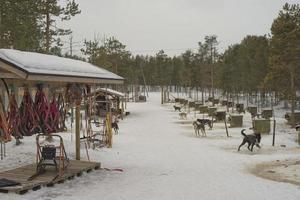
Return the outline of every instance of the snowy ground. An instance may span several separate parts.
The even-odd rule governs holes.
[[[91,161],[100,161],[103,167],[110,168],[121,168],[125,172],[98,170],[71,181],[60,184],[52,188],[46,188],[20,196],[15,194],[1,194],[0,199],[10,200],[19,199],[26,200],[43,199],[48,200],[52,199],[59,200],[83,199],[90,200],[98,199],[113,200],[144,200],[148,199],[155,200],[170,200],[185,199],[189,200],[200,199],[237,199],[250,200],[257,199],[287,200],[300,199],[300,187],[292,184],[272,181],[258,177],[250,173],[249,169],[260,163],[269,161],[290,159],[299,160],[300,149],[296,142],[296,133],[285,125],[283,119],[277,119],[277,128],[276,147],[271,146],[272,139],[270,135],[263,136],[262,143],[262,149],[256,149],[251,154],[245,147],[237,153],[237,147],[241,141],[240,128],[229,129],[230,138],[226,138],[224,124],[220,123],[214,125],[214,130],[207,130],[207,137],[195,137],[191,123],[195,116],[194,112],[189,113],[188,120],[180,120],[178,113],[172,108],[172,104],[160,106],[160,94],[152,93],[147,103],[132,103],[127,106],[131,114],[120,122],[120,133],[114,137],[113,149],[90,150]],[[11,142],[7,146],[8,156],[0,163],[1,171],[31,163],[35,161],[35,142],[34,137],[28,137],[23,145],[16,147]],[[74,140],[71,142],[71,134],[64,133],[65,143],[70,157],[74,157]],[[245,114],[245,128],[250,128],[250,114]],[[86,157],[83,148],[81,157]],[[252,133],[248,129],[246,133]]]

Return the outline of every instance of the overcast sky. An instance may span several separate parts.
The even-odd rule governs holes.
[[[279,11],[285,2],[296,3],[300,3],[300,0],[193,0],[76,0],[81,10],[81,14],[76,16],[69,22],[63,25],[73,30],[74,41],[81,41],[86,38],[93,39],[96,35],[100,38],[114,36],[124,44],[127,45],[127,49],[136,54],[148,54],[153,55],[161,49],[164,49],[167,54],[172,55],[179,54],[187,49],[196,49],[198,41],[203,41],[204,36],[213,34],[217,35],[220,43],[219,47],[221,52],[225,50],[229,45],[240,42],[247,35],[262,35],[270,33],[270,28],[273,21],[277,16]],[[82,43],[74,43],[74,53],[78,53]]]

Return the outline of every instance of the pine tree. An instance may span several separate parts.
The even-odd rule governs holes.
[[[78,7],[78,3],[77,5],[74,0],[66,0],[64,6],[61,5],[58,0],[38,0],[39,4],[38,5],[38,9],[39,13],[41,16],[41,22],[43,33],[43,44],[44,50],[47,54],[48,53],[50,52],[51,44],[56,41],[57,43],[57,37],[71,34],[71,30],[70,29],[66,29],[58,28],[55,24],[56,20],[59,19],[62,21],[68,21],[74,16],[80,13],[81,12]]]
[[[276,74],[283,78],[288,80],[289,84],[287,82],[283,85],[289,85],[288,92],[290,97],[291,103],[291,123],[294,128],[295,123],[294,116],[295,105],[296,91],[296,84],[299,80],[300,64],[300,18],[300,9],[299,4],[293,4],[291,5],[287,3],[280,12],[278,17],[274,21],[271,28],[272,37],[270,43],[270,73]],[[268,77],[276,77],[270,75]]]
[[[20,0],[16,1],[2,0],[0,8],[0,48],[13,48],[22,50],[33,51],[39,51],[41,47],[40,41],[42,36],[41,28],[39,22],[40,17],[37,9],[38,1],[34,0]]]

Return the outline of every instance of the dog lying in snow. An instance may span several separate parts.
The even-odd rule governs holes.
[[[259,148],[261,148],[259,144],[261,140],[261,135],[260,133],[256,133],[252,135],[247,135],[244,133],[246,129],[242,129],[241,133],[243,136],[244,137],[242,143],[239,145],[238,150],[239,152],[240,150],[240,149],[244,144],[248,143],[248,147],[247,147],[249,151],[253,151],[253,149],[254,145],[258,147]]]
[[[181,107],[173,105],[175,106],[173,106],[175,110],[176,111],[177,111],[181,112]]]
[[[187,113],[183,112],[181,112],[179,113],[180,119],[187,119]]]
[[[197,122],[202,123],[204,125],[208,125],[211,130],[213,125],[212,124],[212,120],[206,119],[197,119]]]
[[[202,123],[198,121],[194,121],[193,124],[196,136],[200,136],[200,132],[198,131],[201,131],[202,135],[202,136],[206,136],[205,127],[204,123]]]

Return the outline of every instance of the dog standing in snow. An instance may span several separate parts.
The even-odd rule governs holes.
[[[112,130],[113,128],[116,135],[117,133],[118,135],[119,127],[117,122],[116,122],[115,122],[111,123]]]
[[[114,129],[115,134],[118,134],[119,128],[118,123],[119,121],[117,116],[113,115],[112,118],[111,128]]]
[[[176,111],[177,111],[181,112],[181,107],[173,105],[175,106],[173,106],[175,110]]]
[[[205,127],[204,123],[198,122],[200,121],[194,121],[193,124],[196,136],[200,136],[200,130],[202,134],[202,136],[206,136]]]
[[[180,119],[187,119],[187,113],[185,112],[181,112],[179,113]]]
[[[260,133],[256,133],[252,135],[247,135],[244,133],[246,129],[242,129],[241,133],[243,136],[244,137],[242,142],[239,146],[238,149],[239,152],[240,150],[240,149],[244,144],[248,143],[248,150],[252,152],[253,150],[254,145],[258,147],[259,148],[261,148],[259,144],[260,144],[261,139],[261,135]]]
[[[210,129],[211,130],[213,126],[212,120],[206,119],[197,119],[197,122],[202,123],[204,125],[208,125]]]

